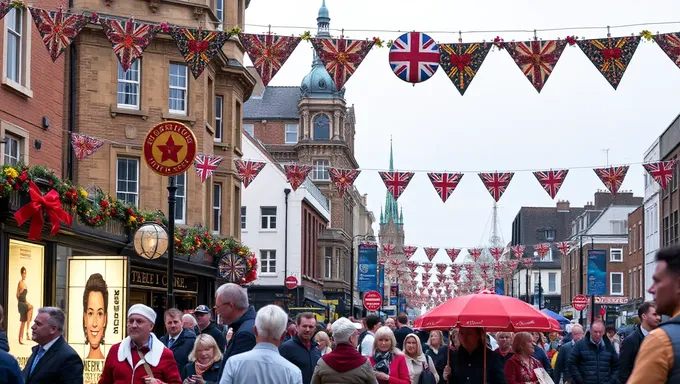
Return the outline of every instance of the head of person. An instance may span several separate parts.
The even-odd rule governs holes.
[[[607,326],[606,329],[606,334],[610,341],[613,341],[615,336],[616,336],[616,328],[613,326]]]
[[[653,276],[653,282],[648,291],[650,294],[654,295],[655,299],[657,312],[662,315],[673,316],[680,308],[680,245],[661,249],[657,252],[656,257],[657,264]]]
[[[195,308],[193,315],[194,314],[197,324],[200,330],[203,330],[210,325],[212,317],[212,313],[210,309],[207,305],[200,305]]]
[[[605,324],[600,320],[596,320],[592,325],[590,331],[590,337],[595,344],[599,343],[602,339],[605,332]]]
[[[318,349],[323,350],[331,345],[330,337],[328,335],[325,331],[318,331],[314,337],[314,339],[318,344]]]
[[[397,316],[397,327],[399,328],[408,326],[408,318],[406,314],[402,313]]]
[[[286,330],[286,326],[288,318],[287,314],[279,307],[275,305],[268,305],[263,307],[257,312],[254,327],[254,332],[257,343],[266,342],[279,346],[285,337]]]
[[[541,336],[540,332],[532,332],[530,333],[532,337],[532,341],[534,344],[534,345],[538,344],[541,340]]]
[[[39,345],[43,346],[53,340],[61,336],[64,330],[65,316],[64,312],[59,307],[43,307],[38,310],[38,314],[35,318],[32,327],[32,340],[36,342]]]
[[[343,317],[335,321],[333,324],[332,330],[333,342],[337,345],[348,345],[355,349],[358,345],[358,341],[360,333],[354,322],[347,318]]]
[[[27,272],[26,268],[22,266],[20,270],[20,272],[22,280],[25,280],[27,273]]]
[[[216,295],[216,309],[220,317],[223,324],[230,324],[239,319],[249,308],[249,303],[246,289],[236,284],[230,283],[222,284],[217,290]]]
[[[135,304],[128,309],[127,326],[127,334],[135,344],[140,347],[148,343],[152,331],[156,320],[156,312],[151,308],[142,304]]]
[[[513,334],[510,332],[498,332],[497,335],[497,339],[499,347],[500,350],[505,351],[506,351],[512,348],[513,338]]]
[[[660,322],[660,317],[656,309],[656,303],[649,301],[642,304],[638,309],[638,317],[641,321],[641,325],[647,330],[652,330],[657,328]]]
[[[442,332],[438,330],[433,330],[435,331],[430,331],[429,337],[427,342],[426,344],[431,347],[434,348],[438,348],[442,345],[444,341]]]
[[[197,322],[193,315],[189,314],[184,314],[182,317],[182,327],[185,329],[191,330],[193,331],[195,326],[197,326]]]
[[[379,328],[375,334],[374,339],[373,351],[375,352],[378,351],[383,353],[388,352],[396,353],[400,353],[397,347],[396,339],[392,330],[388,326],[384,326]]]
[[[523,356],[531,356],[534,352],[534,345],[532,333],[524,332],[515,333],[512,345],[513,352],[519,354]]]
[[[216,362],[221,361],[222,357],[218,344],[211,335],[205,333],[197,336],[193,348],[188,357],[189,362],[193,362],[197,361],[203,365],[211,365]]]
[[[305,344],[309,344],[316,330],[316,319],[313,313],[309,312],[304,312],[297,315],[296,319],[297,337]]]
[[[104,340],[107,324],[108,290],[107,285],[101,274],[95,273],[90,276],[86,282],[83,297],[83,325],[85,337],[85,343],[96,349],[102,344],[104,344]]]
[[[394,318],[390,317],[389,316],[386,320],[384,325],[389,327],[390,329],[395,330],[396,328],[396,324]]]
[[[233,328],[230,327],[227,332],[226,337],[227,340],[230,340],[232,338],[233,334]]]
[[[377,315],[371,314],[366,316],[364,320],[365,324],[367,330],[372,332],[375,333],[382,325],[381,319]]]
[[[572,339],[576,342],[580,341],[583,338],[585,333],[583,328],[580,324],[576,324],[572,326],[571,331],[572,335]]]
[[[460,341],[460,336],[459,331],[457,328],[453,328],[450,330],[449,337],[449,343],[450,347],[457,348],[459,348],[461,344]]]
[[[293,335],[297,332],[297,326],[295,321],[289,320],[288,323],[287,328],[287,332]]]
[[[164,323],[168,334],[173,338],[178,336],[182,330],[182,313],[179,309],[175,308],[171,308],[165,312],[164,317]]]
[[[459,331],[459,336],[461,345],[469,352],[476,350],[480,345],[486,345],[482,343],[482,329],[477,327],[461,327]]]
[[[407,356],[414,358],[419,357],[422,353],[422,348],[420,340],[415,333],[410,333],[412,334],[407,335],[403,342],[404,352]]]

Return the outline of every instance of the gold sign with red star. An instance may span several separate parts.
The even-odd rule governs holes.
[[[163,176],[172,176],[182,174],[193,164],[197,151],[197,143],[194,134],[188,127],[181,123],[173,121],[165,121],[155,126],[148,132],[143,145],[143,157],[148,167],[153,171]]]

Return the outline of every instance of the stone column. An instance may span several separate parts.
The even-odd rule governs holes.
[[[302,140],[308,139],[310,137],[309,128],[309,112],[305,110],[302,114],[302,136]]]
[[[340,116],[340,112],[336,111],[335,113],[334,111],[333,133],[333,139],[335,140],[339,140],[340,138],[339,134]]]

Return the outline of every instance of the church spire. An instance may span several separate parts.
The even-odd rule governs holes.
[[[393,160],[393,147],[392,140],[392,136],[391,134],[390,141],[390,154],[389,167],[389,171],[394,171]]]
[[[399,207],[397,202],[389,191],[386,192],[384,214],[384,216],[381,211],[381,224],[386,224],[392,221],[397,225],[402,224],[402,218],[400,215]],[[393,147],[392,138],[390,140],[390,150],[389,171],[392,172],[394,171]]]

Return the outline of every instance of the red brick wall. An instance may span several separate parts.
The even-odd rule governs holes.
[[[644,206],[640,206],[628,216],[629,246],[629,251],[626,260],[626,266],[628,269],[628,282],[631,275],[634,282],[631,290],[629,286],[629,298],[634,299],[644,297],[644,289],[641,290],[640,276],[644,276],[644,230]],[[644,277],[641,282],[644,284]],[[642,295],[640,294],[642,290]]]
[[[298,124],[298,130],[300,130],[299,121],[297,120],[277,120],[279,121],[268,120],[265,124],[260,120],[256,121],[244,121],[244,124],[254,124],[254,134],[256,138],[265,144],[271,145],[272,144],[285,144],[285,124]]]
[[[323,253],[320,254],[318,243],[318,237],[326,227],[326,222],[307,202],[303,201],[301,213],[302,215],[302,234],[301,238],[302,258],[302,276],[308,276],[315,280],[320,280],[323,275]]]

